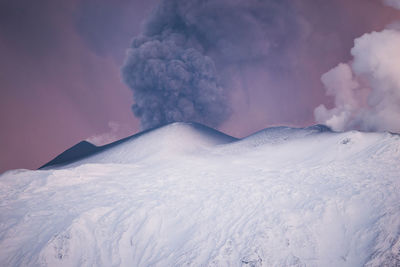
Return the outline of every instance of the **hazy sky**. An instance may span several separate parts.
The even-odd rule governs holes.
[[[131,90],[121,82],[120,70],[132,38],[141,33],[141,25],[159,1],[119,0],[75,0],[71,1],[53,0],[1,0],[0,5],[0,171],[17,168],[37,168],[67,148],[82,140],[88,139],[99,144],[109,142],[140,131],[140,123],[130,110],[134,101]],[[271,0],[271,11],[267,8],[254,17],[261,19],[246,20],[231,21],[230,9],[223,9],[224,1],[220,0],[219,13],[212,10],[201,14],[206,24],[208,14],[213,14],[221,26],[205,34],[209,45],[205,54],[214,60],[217,73],[227,93],[232,111],[231,117],[221,125],[219,129],[238,138],[272,125],[283,125],[303,126],[315,123],[313,111],[319,104],[332,105],[332,99],[326,96],[320,81],[321,75],[340,63],[351,59],[350,50],[353,46],[353,40],[364,33],[382,30],[387,24],[400,19],[400,12],[382,5],[381,0],[313,0],[281,1]],[[203,25],[202,20],[196,19],[198,24]],[[240,9],[235,11],[240,15]]]

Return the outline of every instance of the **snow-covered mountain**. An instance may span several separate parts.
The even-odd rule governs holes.
[[[336,133],[321,125],[302,129],[283,127],[269,128],[239,140],[198,124],[176,123],[134,136],[103,147],[82,143],[64,153],[40,170],[11,170],[0,175],[0,266],[9,266],[364,266],[400,266],[400,136],[395,134],[351,132]]]

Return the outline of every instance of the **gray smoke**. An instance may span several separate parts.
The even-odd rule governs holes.
[[[122,73],[124,81],[133,91],[135,103],[132,108],[135,115],[141,119],[142,128],[146,129],[176,121],[196,121],[216,128],[230,117],[231,111],[229,100],[229,93],[216,69],[222,69],[229,65],[244,65],[248,62],[272,61],[276,70],[283,66],[284,56],[278,56],[290,43],[288,36],[293,36],[296,31],[296,24],[288,1],[271,0],[267,1],[251,0],[246,1],[226,0],[207,1],[203,0],[163,0],[145,23],[142,34],[134,39],[128,51]]]

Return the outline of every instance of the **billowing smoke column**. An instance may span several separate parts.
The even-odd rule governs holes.
[[[129,53],[129,57],[123,69],[124,81],[134,90],[134,97],[136,102],[133,107],[134,114],[141,119],[142,128],[145,129],[176,121],[194,121],[203,123],[216,127],[229,116],[229,110],[222,87],[219,85],[213,61],[193,48],[183,48],[186,42],[185,37],[178,34],[169,34],[160,38],[148,38],[144,37],[135,39],[133,46]]]
[[[334,129],[339,131],[352,129],[359,129],[367,131],[386,131],[400,132],[400,28],[394,23],[381,32],[374,32],[365,34],[354,41],[354,46],[351,51],[353,59],[350,63],[342,63],[322,76],[322,81],[326,89],[327,94],[334,97],[335,101],[335,107],[331,109],[327,109],[323,104],[315,109],[315,117],[317,122],[326,124]],[[393,7],[400,8],[400,1],[392,0],[386,0],[385,3]]]
[[[216,65],[223,66],[242,63],[254,60],[263,60],[270,55],[276,55],[273,50],[285,48],[285,40],[272,35],[261,37],[256,31],[262,29],[265,34],[272,27],[277,28],[288,35],[293,31],[293,27],[280,22],[279,14],[283,13],[290,18],[291,9],[286,1],[271,0],[267,1],[249,0],[250,1],[226,0],[207,1],[201,0],[163,0],[145,23],[142,35],[134,39],[130,48],[124,65],[122,69],[122,75],[125,82],[133,91],[135,103],[132,108],[135,115],[140,118],[143,130],[149,128],[176,121],[196,121],[216,128],[230,116],[229,92],[222,85],[221,79],[217,76]]]

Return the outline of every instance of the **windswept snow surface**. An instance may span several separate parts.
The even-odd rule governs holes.
[[[95,155],[68,165],[38,171],[18,170],[8,171],[0,176],[0,266],[364,266],[400,266],[400,136],[388,133],[366,133],[356,132],[334,133],[321,126],[299,129],[281,127],[264,130],[239,141],[200,125],[175,123],[131,139]]]

